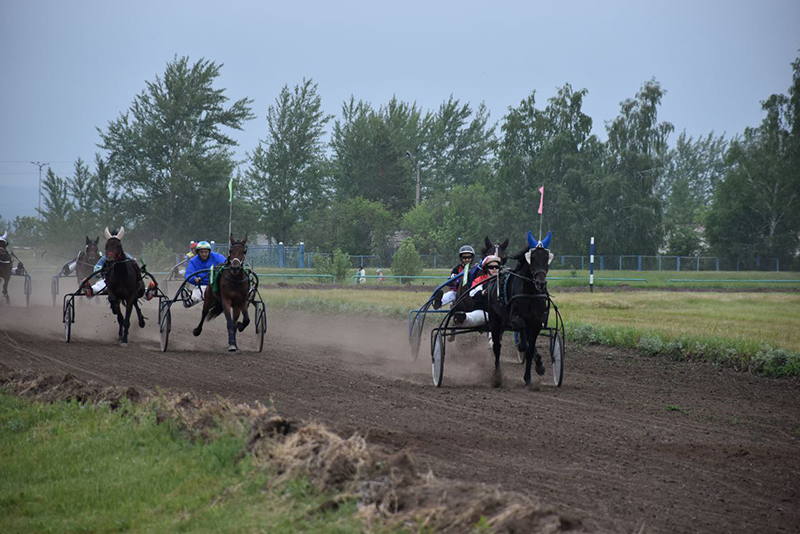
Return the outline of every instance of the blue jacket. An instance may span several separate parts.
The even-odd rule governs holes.
[[[185,273],[185,279],[189,279],[195,285],[209,285],[209,272],[206,272],[195,274],[203,270],[210,269],[215,266],[223,264],[226,262],[226,258],[220,254],[215,252],[211,252],[207,260],[204,262],[199,255],[195,256],[188,262]],[[200,284],[198,284],[193,280],[198,275],[201,279]]]
[[[103,255],[94,267],[93,271],[96,272],[102,269],[105,264],[107,260],[107,256]],[[130,254],[126,253],[125,254],[126,258],[129,260],[134,260],[134,259]]]

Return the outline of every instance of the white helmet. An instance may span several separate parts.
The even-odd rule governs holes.
[[[466,246],[462,246],[459,250],[459,256],[463,255],[464,254],[471,254],[474,258],[475,254],[474,248],[468,245],[464,245]]]

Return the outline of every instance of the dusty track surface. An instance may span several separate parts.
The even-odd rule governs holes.
[[[490,357],[484,338],[461,339],[448,348],[443,388],[431,385],[427,339],[423,343],[418,361],[410,360],[403,322],[271,312],[265,352],[256,354],[253,327],[240,334],[242,354],[228,355],[223,320],[214,320],[198,339],[190,336],[200,311],[175,309],[169,352],[160,353],[153,304],[144,312],[150,319],[144,331],[133,325],[128,349],[116,343],[116,323],[103,303],[78,302],[71,344],[64,343],[60,309],[49,305],[49,294],[36,292],[30,308],[0,306],[0,365],[10,369],[69,373],[103,383],[189,391],[203,397],[223,396],[241,402],[270,399],[283,416],[321,422],[342,434],[364,433],[371,442],[391,451],[409,449],[420,465],[443,477],[500,484],[504,489],[519,491],[582,517],[587,528],[612,532],[800,532],[800,384],[796,381],[761,378],[690,362],[673,362],[600,347],[580,349],[568,345],[564,387],[521,388],[522,369],[509,349],[503,357],[504,388],[492,389]]]

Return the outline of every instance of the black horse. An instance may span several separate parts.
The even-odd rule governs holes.
[[[127,347],[131,311],[135,307],[140,328],[144,328],[145,322],[143,315],[138,303],[138,299],[144,296],[145,290],[141,271],[136,261],[127,257],[122,248],[121,241],[124,234],[124,227],[121,227],[117,233],[112,235],[106,226],[104,233],[107,240],[105,247],[106,262],[103,268],[108,291],[108,298],[112,312],[116,315],[119,325],[119,339],[123,347]],[[121,304],[125,304],[125,316],[121,311]]]
[[[209,284],[205,291],[203,308],[200,322],[193,332],[193,336],[199,336],[202,331],[203,322],[207,319],[211,320],[223,312],[226,318],[228,335],[228,352],[238,352],[238,347],[236,341],[236,331],[242,332],[250,323],[248,308],[250,297],[250,281],[249,274],[243,267],[247,249],[247,235],[240,241],[235,240],[231,233],[229,252],[226,262],[218,273],[216,283]],[[238,322],[240,314],[244,317],[242,322]]]
[[[500,368],[500,356],[503,332],[508,329],[519,332],[519,351],[525,354],[525,367],[524,380],[526,387],[531,385],[531,369],[534,362],[537,375],[543,375],[545,371],[541,356],[535,348],[536,340],[546,321],[548,295],[546,285],[546,279],[552,256],[548,248],[552,237],[550,231],[540,243],[528,232],[528,248],[510,258],[519,261],[512,271],[501,271],[497,278],[488,282],[484,292],[487,296],[488,324],[492,336],[495,359],[495,385],[499,387],[503,383]]]
[[[13,263],[12,255],[7,249],[6,233],[0,236],[0,277],[3,281],[2,295],[5,299],[7,304],[11,303],[7,290],[12,271]]]

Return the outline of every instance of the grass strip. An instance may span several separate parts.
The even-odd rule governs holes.
[[[303,479],[293,479],[279,485],[270,484],[272,474],[254,466],[248,456],[240,460],[246,437],[242,431],[225,431],[209,440],[191,440],[172,421],[158,422],[154,406],[123,404],[120,409],[61,401],[44,405],[1,393],[0,398],[0,510],[0,532],[61,531],[146,531],[150,532],[185,531],[353,532],[363,530],[363,524],[354,517],[356,507],[354,499],[340,504],[335,510],[322,505],[329,499]]]
[[[646,355],[662,354],[674,358],[703,360],[771,376],[800,376],[800,295],[793,293],[666,292],[560,293],[554,290],[554,299],[565,319],[567,339],[577,343],[596,343],[616,347],[642,350]],[[264,295],[271,309],[293,309],[319,313],[390,318],[401,320],[407,319],[409,310],[419,308],[430,295],[423,292],[393,292],[345,289],[325,290],[271,289]]]

